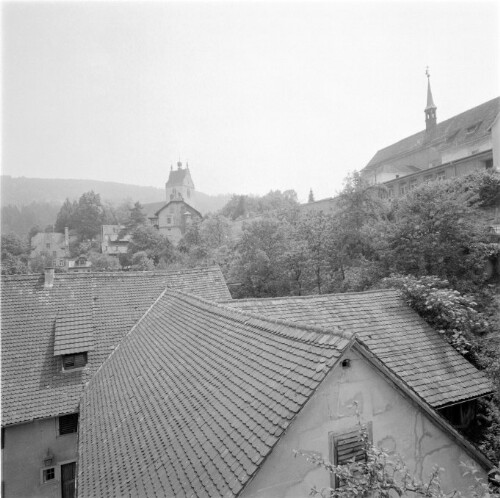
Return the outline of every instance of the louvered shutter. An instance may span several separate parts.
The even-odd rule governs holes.
[[[354,461],[365,461],[367,456],[366,453],[365,445],[362,439],[359,427],[357,427],[342,433],[330,433],[329,450],[330,448],[330,461],[335,465],[344,465],[349,463],[354,457]],[[367,431],[370,444],[372,441],[372,424],[370,421],[367,425]],[[338,487],[338,480],[332,473],[331,485],[332,489]]]
[[[73,414],[65,415],[59,417],[59,434],[61,435],[73,433],[77,432],[78,422],[78,412]]]

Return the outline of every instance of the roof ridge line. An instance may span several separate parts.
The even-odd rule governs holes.
[[[239,302],[257,302],[276,300],[286,300],[297,299],[304,300],[316,298],[321,298],[331,296],[350,296],[364,294],[362,295],[384,292],[398,292],[398,289],[392,288],[385,288],[383,289],[373,289],[365,291],[354,292],[338,293],[317,294],[298,296],[284,296],[276,297],[254,298],[235,299],[218,301],[218,303],[222,304],[236,301]],[[234,309],[239,309],[237,308],[231,308]]]
[[[156,299],[136,322],[120,340],[116,346],[106,359],[100,364],[98,368],[95,372],[91,377],[88,382],[86,382],[82,391],[79,397],[80,401],[84,395],[86,391],[88,386],[93,382],[97,375],[104,366],[108,363],[111,358],[115,353],[122,345],[126,338],[130,336],[135,329],[143,320],[157,303],[164,295],[169,289],[167,286],[160,294]]]
[[[162,270],[140,271],[106,271],[102,272],[98,271],[82,272],[77,272],[73,273],[67,272],[61,273],[57,273],[55,279],[68,278],[89,278],[99,276],[103,277],[113,275],[119,275],[125,277],[129,277],[145,275],[165,275],[177,273],[182,274],[188,272],[192,273],[197,271],[210,270],[220,270],[220,266],[216,265],[211,265],[209,266],[202,266],[190,268],[174,270]],[[21,277],[28,278],[40,278],[45,275],[41,273],[30,273],[6,275],[1,275],[2,279],[13,280],[20,279]]]
[[[337,333],[331,333],[326,329],[315,326],[304,324],[300,324],[283,320],[260,316],[245,310],[224,306],[222,302],[217,302],[211,301],[196,295],[190,294],[186,292],[172,289],[167,287],[171,294],[175,296],[180,296],[192,304],[196,305],[193,301],[212,309],[217,309],[243,316],[256,320],[265,324],[281,325],[294,329],[303,330],[323,336],[348,339],[353,339],[356,335],[337,326],[335,328]],[[312,342],[310,341],[292,337],[283,333],[279,333],[273,330],[269,330],[270,333],[287,337],[302,342]]]

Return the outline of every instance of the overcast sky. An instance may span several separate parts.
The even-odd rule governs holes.
[[[188,160],[196,189],[210,194],[234,192],[263,194],[272,189],[295,189],[304,202],[311,187],[317,199],[334,195],[349,171],[362,169],[377,150],[423,129],[427,82],[424,69],[429,66],[438,122],[499,95],[499,2],[348,2],[311,3],[303,2],[104,3],[100,2],[3,3],[3,102],[2,173],[14,176],[95,179],[162,187],[173,162]]]

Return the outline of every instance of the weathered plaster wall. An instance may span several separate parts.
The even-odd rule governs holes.
[[[391,385],[381,374],[356,352],[352,350],[345,356],[351,358],[351,366],[347,370],[338,365],[328,376],[306,406],[292,423],[256,476],[243,491],[242,497],[274,498],[285,497],[306,497],[313,486],[319,488],[330,485],[328,472],[314,466],[301,457],[294,458],[292,451],[298,449],[317,453],[329,459],[328,436],[330,432],[346,431],[356,426],[357,420],[352,407],[353,401],[357,401],[364,422],[373,421],[373,443],[404,456],[410,470],[417,478],[425,479],[435,464],[445,468],[446,472],[441,476],[444,489],[468,489],[469,479],[462,476],[463,471],[459,466],[461,461],[472,462],[466,453],[448,436],[431,421],[420,409]]]
[[[4,447],[2,451],[2,476],[4,493],[5,497],[28,498],[32,497],[41,498],[59,498],[61,494],[60,471],[58,464],[77,460],[77,437],[76,433],[58,436],[55,417],[18,425],[6,427],[4,435]],[[47,454],[48,447],[55,457],[56,479],[46,484],[41,484],[41,470],[44,466],[43,461]]]

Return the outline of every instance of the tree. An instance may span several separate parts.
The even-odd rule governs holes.
[[[57,215],[56,222],[54,228],[55,232],[64,233],[66,226],[69,230],[75,228],[75,214],[78,208],[78,203],[75,201],[71,202],[67,197]]]
[[[125,223],[125,228],[119,232],[119,237],[122,238],[128,234],[132,233],[136,228],[141,227],[146,225],[147,220],[143,210],[143,206],[139,202],[135,202],[134,206],[129,208],[129,213],[128,218]]]
[[[314,195],[311,187],[308,198],[308,203],[315,202]]]
[[[282,224],[277,218],[268,217],[244,225],[241,238],[237,244],[237,254],[231,266],[230,273],[230,279],[234,282],[238,282],[242,284],[238,291],[240,295],[258,297],[285,295],[289,293],[289,283],[281,265],[281,258],[286,249],[286,234]]]
[[[100,253],[98,252],[92,251],[88,254],[88,258],[92,265],[92,271],[100,272],[109,271],[116,271],[120,269],[120,265],[118,259],[115,257]]]
[[[146,251],[140,251],[135,253],[132,257],[132,264],[131,269],[138,271],[149,271],[154,270],[155,266],[153,259],[149,257]]]
[[[100,232],[102,224],[105,222],[104,211],[100,198],[100,195],[92,191],[82,194],[78,202],[78,205],[73,216],[74,228],[80,240],[90,240],[96,237]]]
[[[443,181],[423,184],[393,203],[392,219],[381,220],[373,229],[372,234],[377,243],[378,256],[389,271],[418,276],[433,275],[448,280],[454,285],[458,285],[462,282],[477,284],[484,280],[485,261],[493,249],[488,243],[488,228],[475,209],[470,205],[473,192],[460,190],[457,182]]]
[[[138,252],[144,252],[154,263],[156,266],[162,258],[167,262],[174,258],[174,248],[168,239],[160,234],[157,230],[152,227],[146,226],[139,226],[131,234],[131,238],[128,249],[128,253],[132,256]]]
[[[200,232],[201,242],[209,249],[215,249],[227,244],[230,239],[231,233],[231,225],[229,220],[224,216],[220,214],[208,215],[201,223],[200,228]]]

